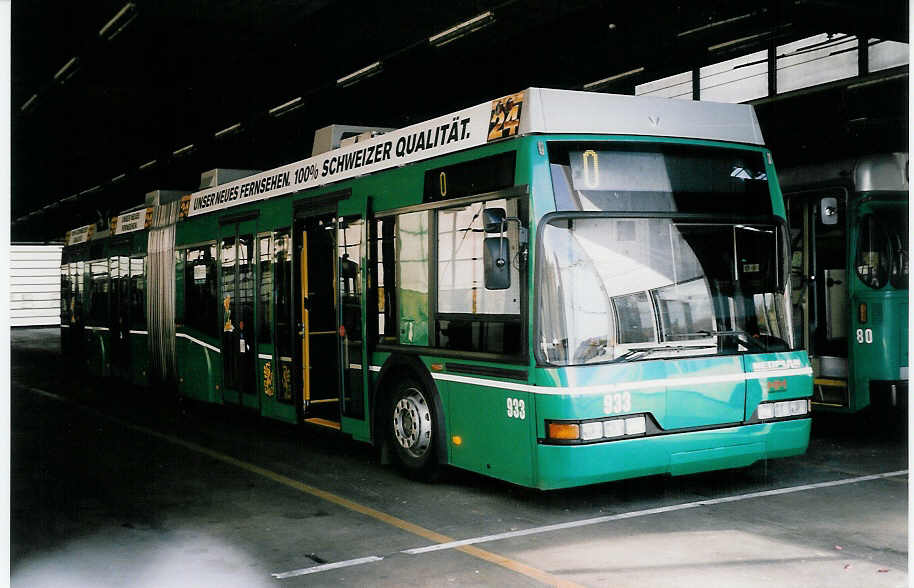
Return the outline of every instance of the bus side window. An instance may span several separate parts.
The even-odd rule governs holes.
[[[435,329],[438,346],[450,349],[511,355],[520,353],[522,345],[520,298],[522,289],[521,272],[524,266],[523,258],[518,251],[519,237],[517,223],[506,223],[505,261],[510,265],[510,285],[507,289],[492,290],[485,288],[483,249],[486,235],[483,224],[483,210],[488,209],[504,209],[507,217],[522,217],[518,199],[498,199],[437,210],[437,298],[438,304]]]
[[[375,221],[371,238],[373,242],[372,252],[375,264],[374,272],[370,278],[370,291],[373,297],[370,302],[377,305],[377,332],[373,333],[376,342],[391,343],[397,343],[396,287],[395,270],[396,220],[393,216]]]
[[[273,312],[272,303],[273,286],[272,255],[273,242],[271,233],[263,233],[258,236],[259,246],[259,261],[257,305],[258,323],[258,343],[271,344],[273,340],[272,333]]]
[[[215,337],[219,335],[218,314],[218,303],[216,299],[216,243],[212,243],[186,249],[184,272],[184,296],[185,324],[205,334]]]
[[[130,303],[130,325],[132,329],[142,330],[146,330],[146,270],[145,266],[146,258],[144,255],[139,257],[131,257],[129,261],[130,283],[129,295]]]

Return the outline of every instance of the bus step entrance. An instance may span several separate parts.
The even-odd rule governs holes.
[[[339,407],[339,402],[338,398],[328,398],[324,399],[314,399],[309,401],[307,406],[305,422],[328,428],[340,430]]]

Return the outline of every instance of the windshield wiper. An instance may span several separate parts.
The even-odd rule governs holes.
[[[687,346],[681,345],[667,345],[665,346],[660,346],[646,347],[630,349],[620,356],[607,363],[611,363],[623,361],[637,354],[648,354],[660,351],[680,351],[711,348],[716,348],[716,345]]]
[[[747,347],[751,347],[757,350],[766,351],[767,347],[762,342],[755,340],[751,334],[744,330],[717,330],[713,331],[707,330],[699,330],[699,331],[687,333],[678,333],[671,336],[692,336],[696,335],[715,336],[736,336],[740,342],[745,343]]]

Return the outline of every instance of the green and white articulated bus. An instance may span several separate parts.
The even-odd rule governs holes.
[[[430,475],[443,463],[527,486],[550,489],[656,474],[680,474],[750,465],[758,460],[802,454],[809,443],[812,372],[805,350],[795,348],[789,303],[789,234],[781,192],[753,110],[746,106],[529,88],[525,91],[392,132],[374,136],[265,172],[211,182],[194,194],[153,193],[145,205],[114,220],[110,231],[89,236],[87,227],[71,232],[64,264],[64,329],[97,374],[120,372],[137,380],[173,384],[184,398],[245,407],[265,417],[334,428],[358,440],[376,444],[414,475]]]
[[[908,241],[909,161],[908,153],[888,153],[788,169],[780,175],[787,201],[794,253],[791,266],[795,341],[810,354],[814,370],[813,408],[824,411],[851,413],[870,407],[893,410],[906,422],[908,399],[908,353],[909,245]]]

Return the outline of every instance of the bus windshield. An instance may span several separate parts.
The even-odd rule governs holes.
[[[782,229],[774,225],[695,222],[677,222],[668,218],[613,218],[577,215],[573,218],[556,218],[543,227],[540,250],[538,354],[541,362],[553,365],[572,365],[648,359],[785,351],[792,348],[784,267],[786,244]]]
[[[862,215],[858,222],[857,250],[855,256],[855,270],[861,281],[871,288],[879,289],[889,283],[896,289],[907,289],[909,272],[908,247],[907,211],[897,204],[871,205],[872,212]]]

